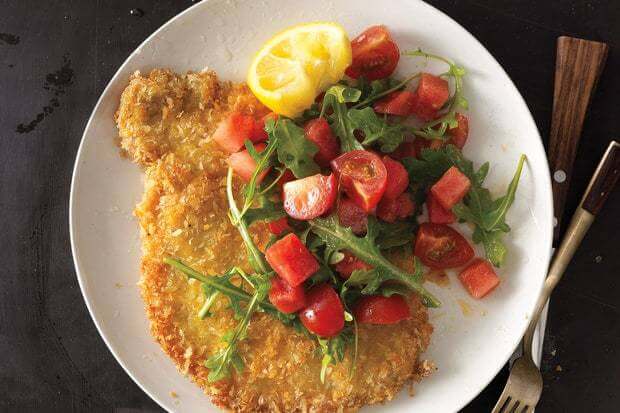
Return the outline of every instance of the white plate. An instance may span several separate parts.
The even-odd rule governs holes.
[[[380,407],[380,411],[452,412],[462,407],[482,390],[507,360],[520,339],[541,288],[550,255],[553,216],[550,181],[545,153],[534,122],[522,98],[505,72],[481,44],[464,29],[444,14],[421,1],[407,0],[384,1],[378,8],[376,0],[329,1],[237,0],[210,0],[198,4],[177,16],[148,38],[124,63],[106,88],[95,108],[85,130],[75,163],[70,204],[71,241],[77,274],[86,303],[102,337],[118,361],[141,388],[167,410],[189,412],[217,411],[202,392],[176,369],[151,338],[138,288],[140,249],[138,228],[131,211],[142,195],[141,171],[134,164],[120,157],[114,142],[117,132],[113,119],[120,95],[132,71],[168,67],[180,72],[212,68],[225,79],[242,80],[252,55],[264,41],[283,28],[302,22],[325,20],[341,22],[352,36],[371,24],[387,24],[402,50],[420,48],[449,57],[466,66],[468,73],[465,90],[470,103],[470,140],[464,152],[478,163],[491,161],[490,188],[497,194],[509,182],[521,153],[527,154],[528,160],[517,196],[508,218],[513,230],[507,238],[510,251],[505,267],[501,269],[502,284],[492,295],[481,301],[473,301],[454,278],[450,288],[429,287],[444,303],[442,308],[430,312],[435,331],[427,357],[435,361],[439,370],[417,386],[414,399],[403,394],[396,400]],[[423,65],[403,57],[399,69],[403,75]],[[462,302],[468,303],[470,315],[463,315]]]

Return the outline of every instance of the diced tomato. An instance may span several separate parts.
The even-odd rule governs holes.
[[[410,309],[405,299],[401,295],[395,294],[389,297],[378,295],[363,296],[356,304],[353,311],[356,320],[360,323],[385,325],[390,324],[394,324],[407,319],[411,317]]]
[[[288,215],[299,220],[309,220],[322,215],[329,211],[332,207],[337,197],[337,183],[335,175],[333,173],[328,176],[319,174],[304,178],[288,182],[283,187],[283,206]]]
[[[253,143],[257,143],[264,142],[268,139],[268,135],[265,129],[265,125],[266,121],[270,119],[277,120],[278,115],[272,112],[271,112],[255,122],[255,125],[250,139]]]
[[[432,193],[429,193],[426,200],[427,210],[428,208],[429,222],[437,224],[448,224],[453,223],[457,220],[455,216],[450,210],[446,210],[435,198]]]
[[[255,161],[246,149],[242,151],[231,154],[228,159],[228,163],[235,173],[241,177],[245,182],[249,182],[257,166]],[[260,183],[269,171],[271,168],[267,168],[257,176],[257,182]],[[255,148],[257,152],[261,152],[266,148],[265,144],[256,144]]]
[[[317,118],[309,121],[304,128],[306,138],[318,146],[318,152],[315,154],[314,159],[321,167],[329,167],[329,162],[338,156],[340,149],[338,141],[332,132],[330,126],[325,118]]]
[[[406,190],[409,184],[409,175],[403,164],[393,159],[386,155],[382,158],[387,172],[387,181],[384,193],[383,198],[395,199]]]
[[[352,55],[352,62],[345,72],[349,77],[356,79],[362,76],[369,80],[374,80],[384,78],[390,76],[394,71],[398,63],[400,55],[398,47],[392,38],[387,28],[383,25],[371,26],[351,41]]]
[[[343,279],[348,279],[354,271],[359,270],[367,270],[372,269],[372,266],[361,260],[347,251],[343,251],[344,258],[334,266],[336,270]]]
[[[500,279],[496,274],[491,264],[487,261],[481,258],[477,258],[459,274],[459,279],[472,297],[479,299],[482,298],[488,294],[499,285]]]
[[[265,256],[269,264],[277,274],[288,282],[291,286],[296,287],[302,283],[319,269],[319,263],[312,254],[295,234],[291,233],[272,244],[265,252]]]
[[[449,98],[449,86],[447,80],[441,78],[428,73],[422,73],[416,92],[417,98],[417,107],[437,111],[442,108],[442,107]]]
[[[415,205],[408,193],[404,193],[393,199],[384,197],[380,202],[377,207],[376,213],[378,217],[384,221],[392,223],[399,219],[403,219],[413,214],[415,210]]]
[[[271,287],[268,294],[270,302],[280,311],[284,313],[294,313],[305,307],[306,303],[306,296],[303,284],[295,287],[291,286],[286,280],[276,276],[271,279]]]
[[[244,145],[245,140],[251,139],[255,129],[255,121],[252,116],[244,115],[239,112],[232,112],[228,117],[221,121],[213,135],[213,139],[221,148],[230,153],[234,153],[240,150]]]
[[[291,228],[286,217],[281,217],[283,218],[277,219],[278,220],[268,222],[268,228],[271,233],[277,236],[279,236],[291,230]]]
[[[391,157],[398,160],[401,160],[408,157],[417,158],[418,154],[415,142],[402,142],[397,149],[390,154]]]
[[[384,193],[387,183],[387,170],[380,157],[370,151],[360,150],[355,150],[341,155],[332,161],[331,165],[338,178],[340,185],[348,196],[359,206],[366,212],[370,212],[377,205]]]
[[[414,253],[424,264],[433,269],[443,269],[459,267],[470,261],[474,255],[474,250],[468,242],[462,235],[452,228],[446,225],[441,224],[423,223],[419,227],[415,242]]]
[[[308,305],[298,314],[303,325],[310,331],[322,337],[332,337],[338,334],[344,326],[344,307],[336,291],[328,284],[322,284],[312,288],[308,293],[306,301]]]
[[[456,167],[453,166],[444,173],[444,174],[431,188],[431,192],[437,201],[447,210],[451,210],[454,205],[463,199],[469,190],[471,185],[469,178],[465,175]]]
[[[456,115],[456,119],[458,123],[458,127],[448,129],[447,133],[450,137],[449,142],[450,143],[456,146],[460,149],[462,149],[467,141],[469,129],[468,122],[468,118],[464,115],[457,113]]]
[[[376,112],[392,115],[404,116],[408,116],[413,113],[413,110],[416,103],[416,95],[409,91],[395,91],[384,98],[376,102],[373,107]]]
[[[368,217],[367,219],[368,214],[352,200],[342,196],[338,202],[337,211],[339,222],[342,226],[349,227],[354,233],[359,235],[365,233],[367,229]]]

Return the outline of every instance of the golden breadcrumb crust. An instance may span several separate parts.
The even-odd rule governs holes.
[[[143,249],[141,289],[153,335],[183,373],[188,375],[222,408],[241,412],[352,411],[365,405],[390,400],[406,383],[430,372],[430,364],[418,359],[429,343],[432,327],[429,323],[426,310],[415,297],[411,299],[412,315],[411,320],[388,326],[361,325],[359,331],[359,352],[355,374],[350,378],[351,354],[347,354],[344,362],[329,368],[326,384],[319,383],[320,360],[313,341],[265,314],[255,314],[250,324],[247,338],[238,347],[247,368],[224,381],[209,384],[203,361],[221,346],[220,335],[237,324],[224,298],[213,309],[214,316],[201,320],[196,315],[205,300],[200,285],[161,263],[164,256],[174,256],[206,274],[219,274],[235,264],[247,268],[245,252],[239,235],[227,218],[228,208],[225,193],[226,155],[209,139],[219,120],[234,109],[260,117],[267,112],[245,86],[222,82],[211,72],[178,75],[166,70],[155,69],[147,77],[135,72],[122,95],[116,118],[122,151],[145,170],[145,193],[135,212],[140,224]],[[263,246],[268,238],[265,226],[257,223],[252,230],[258,245]],[[411,266],[411,256],[394,257],[400,265]]]

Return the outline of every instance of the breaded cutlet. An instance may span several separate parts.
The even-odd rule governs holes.
[[[425,309],[417,298],[411,298],[412,319],[393,325],[381,326],[361,325],[359,329],[359,352],[355,373],[350,376],[351,354],[347,353],[344,362],[329,367],[326,383],[320,383],[321,358],[317,353],[315,342],[265,313],[256,313],[250,323],[247,339],[240,343],[239,350],[246,366],[242,373],[233,373],[232,378],[214,383],[207,382],[208,369],[202,363],[222,345],[219,337],[237,324],[225,299],[221,299],[212,311],[214,316],[200,319],[197,314],[205,299],[200,284],[171,269],[162,263],[163,256],[175,256],[205,274],[218,274],[235,265],[249,269],[241,238],[229,221],[225,192],[226,154],[209,138],[219,121],[234,109],[259,117],[268,112],[245,86],[219,81],[213,72],[178,74],[157,68],[147,75],[134,73],[122,95],[116,117],[122,152],[145,170],[145,189],[143,198],[134,211],[140,223],[143,252],[140,285],[153,336],[182,372],[186,374],[208,394],[214,403],[224,409],[243,412],[354,411],[367,404],[386,402],[393,398],[405,384],[429,373],[430,365],[419,358],[428,345],[432,329]],[[269,238],[264,224],[257,224],[250,229],[261,249]],[[403,254],[395,258],[399,265],[411,266],[413,257]],[[235,182],[236,191],[242,184]]]

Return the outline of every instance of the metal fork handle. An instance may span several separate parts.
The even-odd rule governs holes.
[[[534,333],[541,313],[553,290],[562,277],[574,254],[592,223],[595,217],[615,185],[620,175],[620,143],[612,141],[599,164],[578,207],[573,216],[564,238],[556,254],[544,284],[543,290],[538,299],[523,340],[523,352],[527,357],[532,358],[532,345]]]

